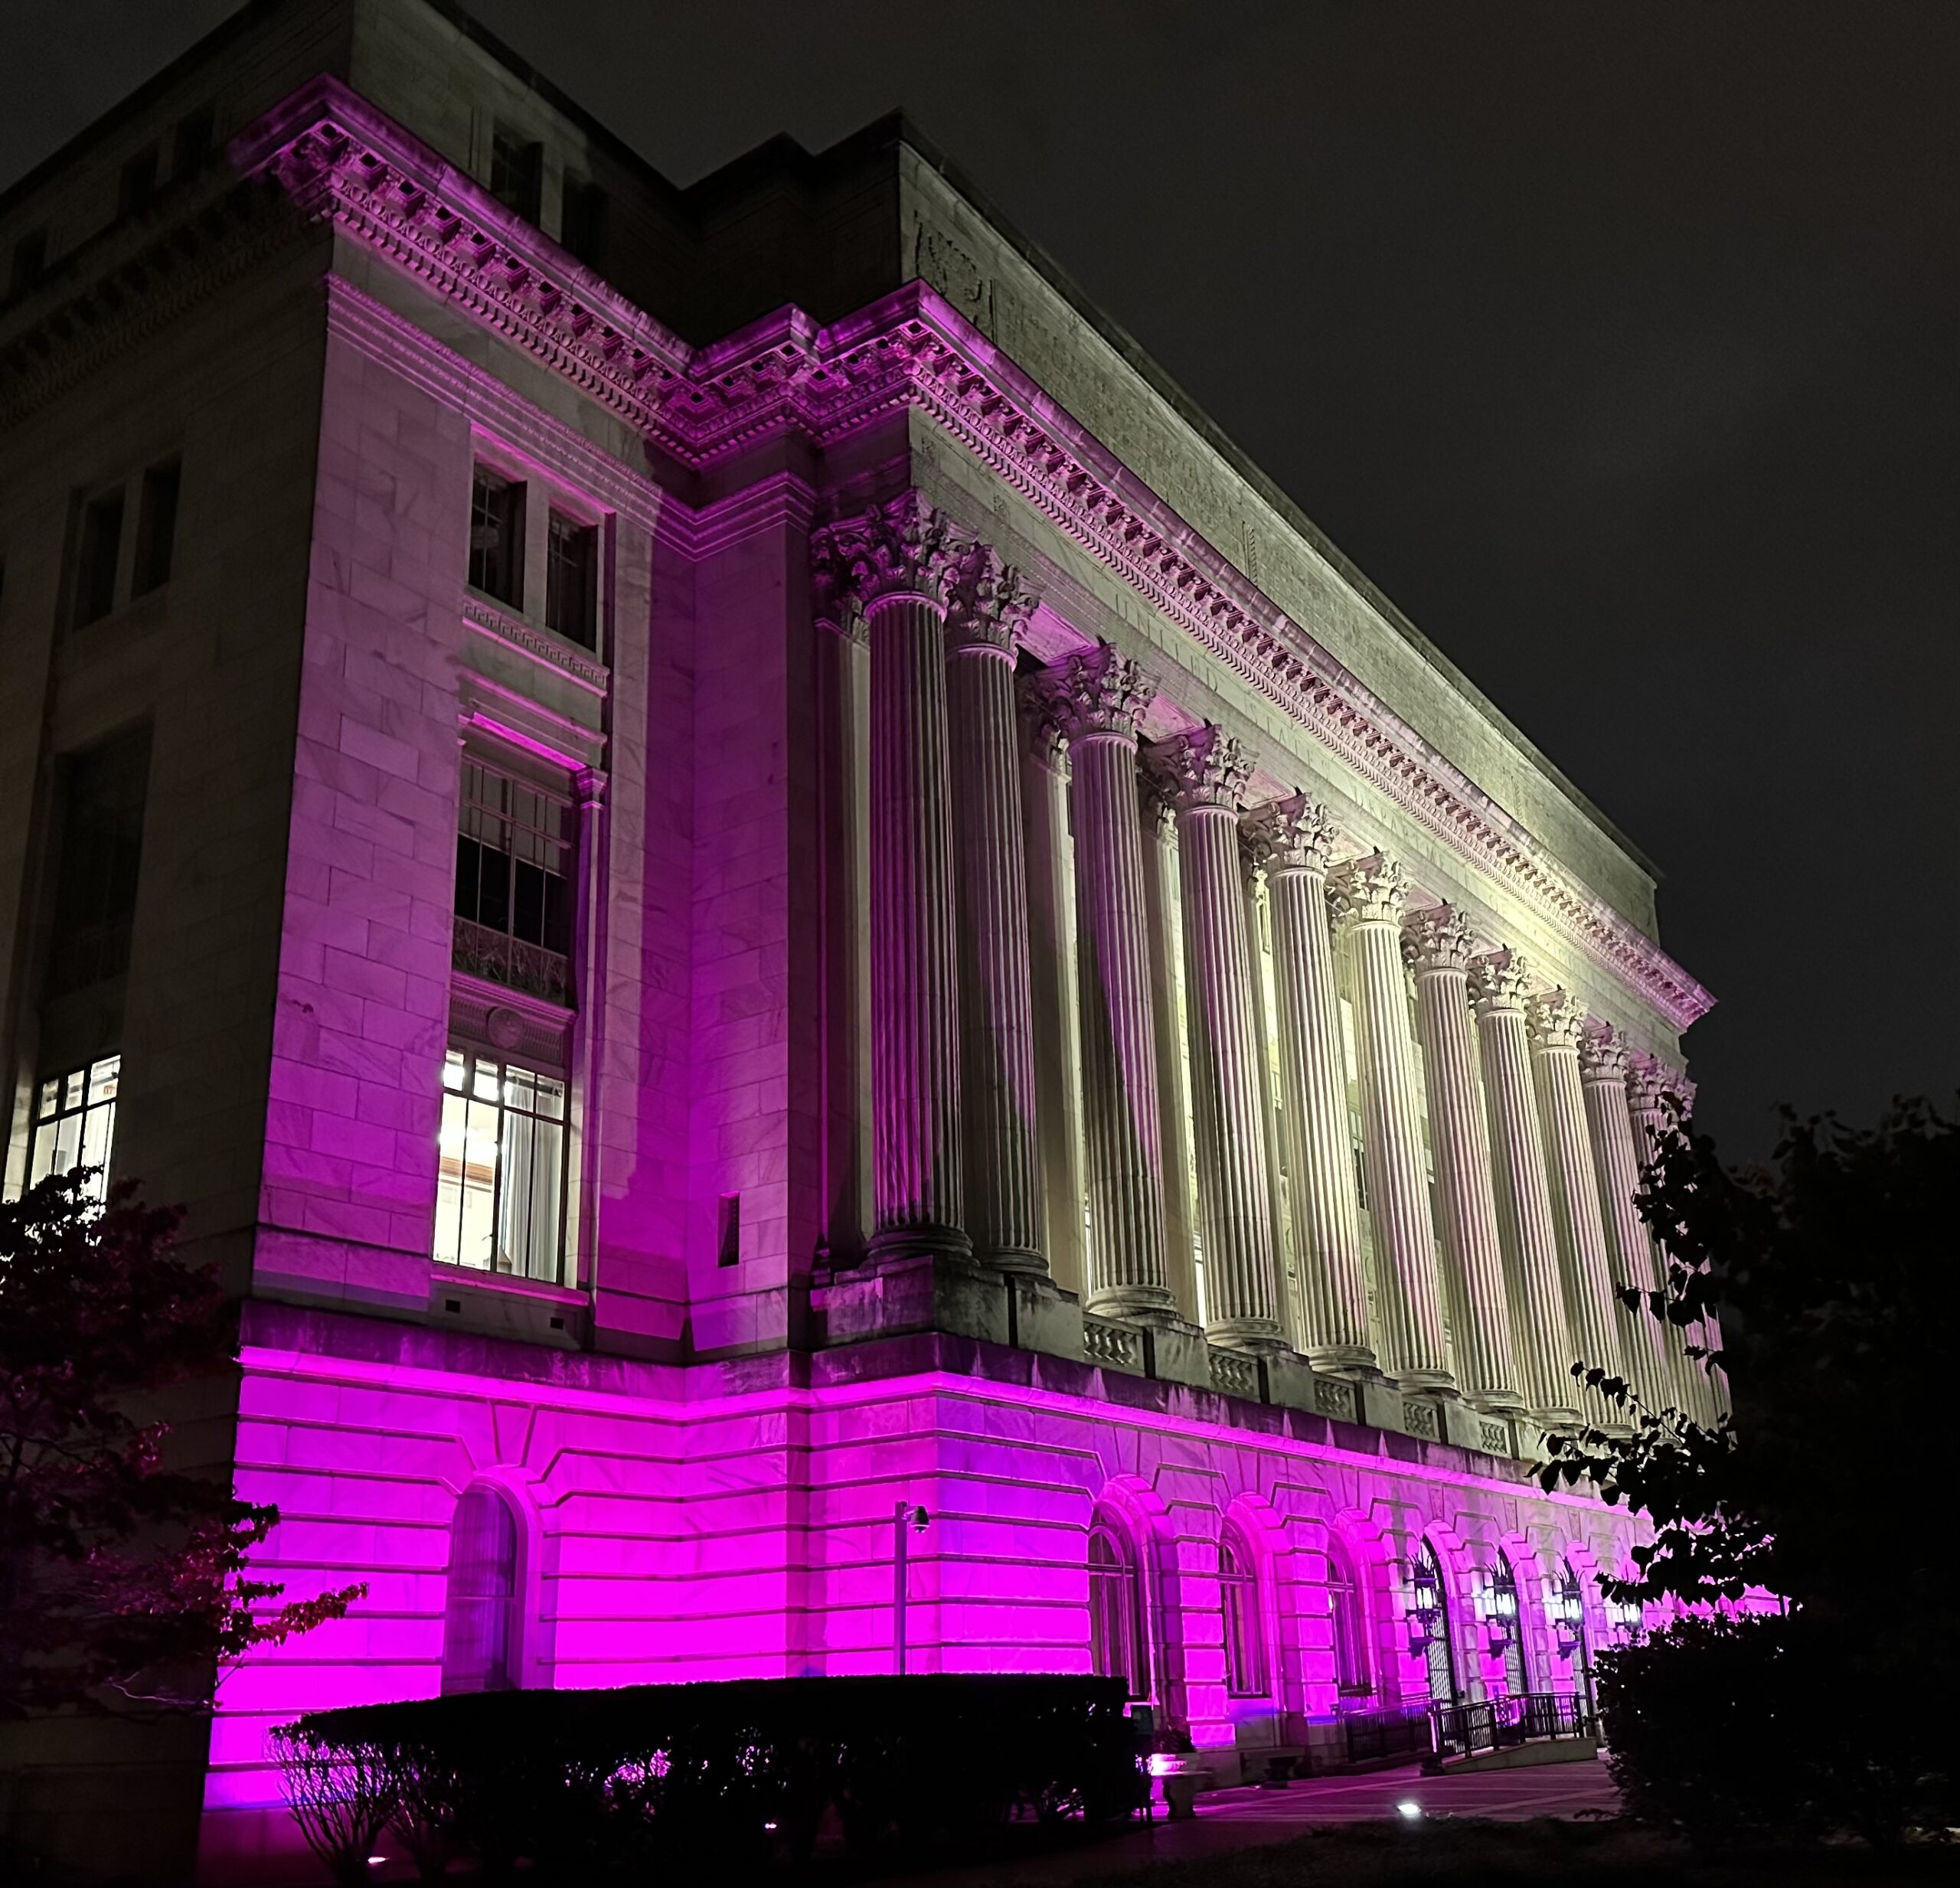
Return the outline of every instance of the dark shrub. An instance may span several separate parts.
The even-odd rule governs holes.
[[[541,1872],[582,1879],[691,1857],[732,1869],[808,1857],[832,1811],[852,1854],[925,1854],[967,1844],[1020,1813],[1096,1821],[1126,1815],[1140,1798],[1141,1779],[1121,1681],[1085,1678],[929,1676],[742,1681],[590,1691],[502,1692],[311,1713],[292,1728],[309,1747],[381,1751],[417,1828],[476,1856],[492,1878],[527,1860]]]

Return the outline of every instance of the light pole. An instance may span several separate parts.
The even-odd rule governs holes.
[[[896,1673],[903,1676],[906,1670],[906,1620],[909,1553],[908,1530],[923,1532],[930,1520],[926,1509],[901,1498],[894,1505],[893,1610]]]

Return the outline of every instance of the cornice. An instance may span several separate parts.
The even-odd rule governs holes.
[[[929,286],[916,281],[827,328],[786,309],[704,349],[691,348],[335,81],[317,80],[233,145],[234,159],[275,175],[309,214],[329,220],[639,427],[680,464],[697,468],[786,427],[828,446],[893,410],[923,412],[1161,615],[1180,627],[1409,817],[1500,883],[1597,965],[1683,1030],[1713,1004],[1707,990],[1553,858],[1515,820],[1282,612]]]
[[[537,629],[472,592],[465,591],[460,612],[466,622],[492,640],[512,649],[534,662],[553,669],[602,697],[609,688],[610,672],[606,665],[593,655]]]

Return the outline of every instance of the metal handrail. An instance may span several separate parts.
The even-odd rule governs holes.
[[[1529,1694],[1499,1699],[1450,1704],[1434,1704],[1429,1707],[1432,1750],[1438,1756],[1469,1756],[1513,1747],[1530,1742],[1596,1735],[1596,1721],[1589,1701],[1581,1697],[1562,1694]]]

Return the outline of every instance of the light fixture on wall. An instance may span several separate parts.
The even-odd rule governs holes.
[[[1485,1574],[1480,1593],[1481,1609],[1487,1631],[1488,1651],[1492,1658],[1501,1658],[1519,1640],[1518,1598],[1514,1585],[1492,1574]]]

